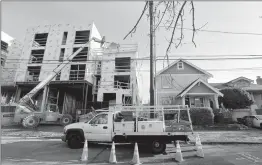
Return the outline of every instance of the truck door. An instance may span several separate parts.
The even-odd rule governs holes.
[[[85,130],[86,135],[87,134],[89,142],[90,141],[108,142],[112,141],[111,140],[111,135],[112,129],[111,131],[112,125],[109,121],[109,117],[107,113],[102,113],[100,114],[99,114],[90,121],[87,126]]]

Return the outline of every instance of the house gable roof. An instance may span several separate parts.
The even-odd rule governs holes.
[[[184,89],[184,90],[180,92],[177,96],[178,97],[182,97],[192,89],[196,84],[200,82],[202,83],[207,87],[216,93],[220,96],[224,96],[223,95],[220,91],[219,93],[219,90],[213,87],[209,84],[201,79],[202,78],[200,78],[196,80],[191,83],[185,88]]]
[[[213,75],[208,72],[204,70],[189,62],[188,61],[181,58],[179,60],[175,61],[163,69],[159,71],[156,75],[156,77],[158,76],[170,68],[175,65],[179,62],[183,62],[194,68],[199,71],[210,77],[213,77]]]
[[[249,79],[245,77],[241,76],[242,77],[239,77],[230,81],[224,84],[232,83],[236,82],[240,80],[245,80],[249,82],[254,83],[254,80]]]

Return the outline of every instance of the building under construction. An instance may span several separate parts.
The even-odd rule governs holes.
[[[68,24],[60,24],[32,27],[27,29],[21,58],[20,59],[20,66],[16,75],[16,84],[17,88],[16,95],[16,101],[17,101],[35,87],[38,83],[46,78],[62,61],[66,59],[79,48],[83,46],[93,37],[100,39],[102,38],[99,33],[94,23],[84,26],[75,26]],[[75,109],[86,109],[88,106],[88,102],[92,101],[92,89],[93,75],[91,71],[93,66],[89,61],[90,59],[90,51],[95,48],[99,48],[101,44],[91,41],[82,51],[78,53],[68,65],[53,80],[32,99],[38,109],[43,111],[47,108],[46,105],[50,105],[49,110],[53,111],[57,111],[57,109],[51,109],[58,107],[60,113],[75,116]]]

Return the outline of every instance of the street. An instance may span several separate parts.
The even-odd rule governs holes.
[[[8,165],[17,164],[18,162],[22,165],[24,164],[28,165],[39,164],[82,164],[80,161],[82,149],[69,149],[65,143],[58,139],[37,139],[35,138],[29,139],[11,138],[2,138],[2,163]],[[195,151],[190,150],[191,147],[184,147],[182,143],[181,146],[184,162],[178,164],[193,165],[208,165],[212,164],[217,165],[257,165],[262,164],[262,145],[203,145],[203,150],[206,158],[199,158],[195,156]],[[141,147],[139,148],[140,160],[143,164],[177,164],[173,159],[173,155],[176,149],[172,145],[168,145],[167,150],[167,155],[153,155],[147,150]],[[89,144],[88,149],[88,156],[89,164],[103,164],[108,163],[111,145],[99,145]],[[119,164],[127,164],[132,160],[134,148],[134,145],[116,145],[116,157]]]

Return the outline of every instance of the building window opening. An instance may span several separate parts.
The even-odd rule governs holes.
[[[130,75],[115,75],[114,78],[114,88],[123,89],[130,89]]]
[[[41,70],[41,66],[29,66],[27,70],[27,81],[39,81],[40,72]]]
[[[85,64],[82,64],[78,65],[71,65],[70,73],[69,78],[69,80],[84,80],[85,76],[85,72],[86,66]]]
[[[46,46],[48,35],[48,33],[41,33],[39,34],[35,34],[34,42],[33,43],[33,47],[35,47]]]
[[[126,106],[131,106],[132,104],[132,96],[124,96],[123,94],[123,105]]]
[[[80,51],[72,60],[73,62],[86,61],[87,61],[88,53],[88,47],[86,47]],[[80,48],[73,48],[73,53],[74,53]]]
[[[65,48],[62,48],[60,52],[59,61],[59,62],[63,62],[64,58],[65,50]]]
[[[1,42],[1,50],[6,51],[7,53],[8,45],[6,42],[2,41]]]
[[[76,31],[75,40],[74,44],[84,44],[88,42],[89,41],[90,31],[89,30],[87,31]]]
[[[42,63],[43,61],[45,50],[43,49],[39,50],[33,50],[32,49],[30,58],[29,63]]]
[[[130,72],[131,64],[131,58],[129,57],[126,57],[122,58],[115,58],[115,68],[116,72]]]
[[[202,97],[196,97],[194,98],[193,98],[191,103],[191,107],[204,107],[204,98]]]
[[[62,45],[65,45],[67,40],[68,32],[64,32],[63,35],[62,41]]]
[[[179,70],[184,69],[184,67],[183,62],[178,62],[178,64],[177,65]]]

